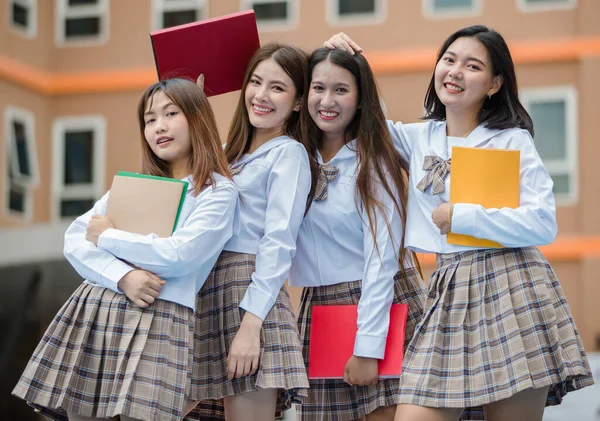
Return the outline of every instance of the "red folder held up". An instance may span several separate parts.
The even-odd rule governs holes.
[[[174,27],[155,31],[150,34],[158,76],[160,80],[178,77],[191,79],[195,81],[200,74],[204,74],[205,78],[204,90],[207,96],[217,95],[241,89],[246,68],[253,54],[260,46],[256,22],[253,10],[232,14]]]
[[[357,326],[357,305],[333,305],[331,306],[314,306],[312,310],[308,371],[308,378],[313,379],[342,379],[347,361],[353,355]],[[401,374],[404,351],[404,346],[408,308],[408,304],[392,304],[390,312],[390,324],[386,344],[384,359],[379,361],[379,378],[398,378]]]

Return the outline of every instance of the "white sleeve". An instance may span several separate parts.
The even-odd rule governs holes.
[[[393,200],[378,182],[377,185],[377,199],[382,203],[389,227],[380,209],[376,209],[376,234],[375,239],[369,228],[367,214],[363,210],[364,251],[365,267],[362,281],[361,296],[358,306],[358,330],[355,342],[354,355],[364,357],[383,359],[389,326],[389,314],[394,295],[394,278],[399,269],[399,251],[401,238],[402,224]]]
[[[162,278],[179,277],[193,272],[202,266],[209,259],[220,252],[232,234],[234,217],[238,198],[237,188],[231,183],[226,183],[215,188],[207,187],[213,190],[203,195],[197,202],[182,227],[175,230],[171,237],[161,238],[153,234],[145,236],[115,229],[109,229],[99,236],[98,247],[111,253],[121,258],[140,268],[151,272]]]
[[[407,162],[410,162],[411,151],[411,147],[409,138],[409,134],[407,130],[407,126],[401,122],[396,122],[395,124],[392,120],[387,120],[388,129],[392,138],[393,143],[396,149]]]
[[[520,166],[520,206],[514,209],[506,208],[485,208],[480,205],[459,203],[454,205],[452,220],[452,232],[495,241],[507,247],[516,247],[537,246],[551,243],[555,238],[557,231],[555,204],[553,192],[553,182],[545,168],[536,150],[532,139],[528,132],[520,130],[510,140],[508,148],[521,150]]]
[[[255,271],[252,275],[252,281],[248,288],[242,301],[240,307],[264,320],[273,306],[289,272],[292,260],[296,251],[296,241],[300,225],[303,218],[311,185],[311,175],[307,154],[300,144],[295,150],[296,156],[280,156],[274,163],[267,181],[267,206],[266,210],[264,236],[259,242],[257,251]]]
[[[117,258],[109,252],[98,248],[91,242],[86,239],[86,232],[88,223],[93,215],[104,215],[109,193],[108,193],[98,201],[91,210],[79,217],[70,225],[65,234],[64,249],[63,251],[66,258],[75,270],[83,277],[115,292],[122,293],[118,288],[117,284],[120,279],[134,268]]]

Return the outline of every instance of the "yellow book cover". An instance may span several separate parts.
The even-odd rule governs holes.
[[[460,147],[452,147],[450,193],[450,202],[478,204],[486,208],[515,208],[519,206],[520,183],[520,150],[512,150]],[[449,232],[447,236],[447,240],[449,244],[490,248],[498,248],[504,246],[494,241]]]

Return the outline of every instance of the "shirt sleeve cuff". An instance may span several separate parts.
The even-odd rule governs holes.
[[[98,241],[97,246],[98,248],[109,252],[114,255],[117,255],[119,238],[118,233],[119,231],[111,228],[105,231],[98,237]]]
[[[103,276],[105,280],[104,286],[117,293],[123,293],[118,287],[118,283],[120,279],[128,273],[133,270],[133,268],[121,260],[115,259],[102,271]]]
[[[474,229],[476,216],[475,212],[478,205],[461,203],[456,203],[453,208],[451,224],[451,233],[474,236]]]
[[[356,335],[354,350],[354,355],[360,357],[383,359],[385,354],[386,338],[379,337],[361,334],[360,333]]]
[[[273,306],[274,302],[269,295],[265,294],[250,284],[240,304],[240,308],[253,314],[263,320],[265,319]]]

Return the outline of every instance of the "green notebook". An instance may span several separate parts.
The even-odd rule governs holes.
[[[114,178],[107,205],[106,214],[111,220],[117,229],[144,235],[153,233],[161,237],[169,237],[176,228],[188,188],[188,182],[181,180],[143,174],[119,171]]]

